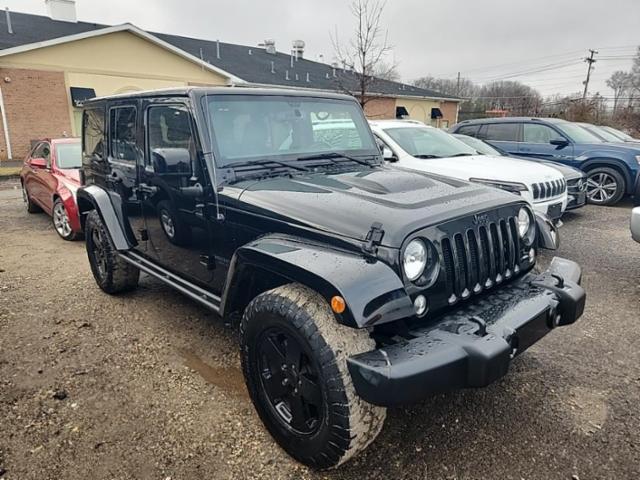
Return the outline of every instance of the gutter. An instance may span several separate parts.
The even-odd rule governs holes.
[[[9,129],[7,120],[6,111],[2,90],[0,87],[0,111],[2,119],[4,134],[5,142],[7,149],[7,155],[8,161],[13,161],[12,155],[12,151],[10,139]]]

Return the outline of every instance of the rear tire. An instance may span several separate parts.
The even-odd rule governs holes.
[[[289,284],[263,293],[254,299],[245,310],[240,326],[242,368],[250,395],[261,419],[278,444],[295,459],[313,468],[322,469],[336,467],[366,448],[379,434],[386,416],[386,409],[367,403],[357,396],[347,366],[347,357],[374,349],[376,344],[367,331],[349,328],[338,324],[326,301],[319,294],[299,284]]]
[[[28,214],[29,213],[38,213],[42,212],[42,209],[36,204],[32,201],[24,184],[22,184],[22,191],[23,199],[26,204]]]
[[[91,210],[87,216],[85,223],[86,248],[91,269],[96,282],[105,293],[114,294],[132,290],[137,287],[139,279],[139,270],[119,256],[108,231],[96,210]]]
[[[613,168],[605,167],[597,167],[587,172],[587,185],[586,189],[588,202],[597,205],[609,206],[617,203],[624,197],[626,190],[626,183],[622,174]]]

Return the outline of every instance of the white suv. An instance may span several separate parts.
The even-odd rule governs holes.
[[[489,185],[506,190],[521,196],[530,203],[535,210],[546,214],[553,219],[559,219],[566,209],[568,199],[566,182],[562,173],[555,169],[535,162],[498,156],[478,155],[477,151],[444,131],[428,126],[416,121],[398,120],[369,121],[374,134],[383,148],[385,160],[401,167],[418,170]]]

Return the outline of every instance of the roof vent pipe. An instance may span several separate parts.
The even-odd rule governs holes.
[[[292,43],[292,50],[294,54],[296,60],[302,59],[304,54],[305,44],[305,42],[301,40],[294,40]]]
[[[287,69],[285,72],[285,80],[290,80],[289,76],[289,72]]]
[[[306,77],[306,82],[310,82],[310,76],[309,72],[307,72]]]
[[[271,61],[271,73],[273,74],[277,73],[275,71],[275,62],[273,61]]]
[[[11,21],[10,12],[8,7],[5,7],[6,19],[7,25],[7,29],[9,34],[13,34],[14,33],[12,27]]]
[[[77,23],[76,8],[76,4],[75,0],[45,0],[45,4],[48,12],[49,17],[53,20],[64,21],[66,22]]]
[[[217,59],[220,59],[220,44],[219,40],[216,40],[216,55]]]
[[[271,39],[267,39],[261,44],[259,44],[259,46],[263,46],[265,49],[266,53],[274,55],[277,53],[275,40]]]

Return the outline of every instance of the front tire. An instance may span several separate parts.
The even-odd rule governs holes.
[[[112,294],[133,290],[137,287],[139,279],[139,269],[128,263],[118,255],[109,233],[96,210],[91,210],[87,216],[85,223],[86,248],[91,269],[96,282],[103,291]]]
[[[349,328],[338,324],[326,301],[317,293],[299,284],[290,284],[262,293],[251,302],[245,311],[240,326],[243,372],[252,401],[262,421],[280,446],[295,459],[313,468],[324,469],[338,466],[366,448],[376,437],[382,428],[387,409],[367,403],[357,396],[347,367],[347,357],[371,350],[376,346],[366,331]]]
[[[614,205],[620,201],[626,192],[626,183],[624,178],[617,170],[606,167],[598,167],[587,172],[587,183],[586,192],[589,203],[606,206]]]
[[[54,201],[52,217],[52,221],[54,228],[60,237],[65,240],[70,241],[76,240],[79,236],[79,233],[73,231],[70,224],[68,214],[65,206],[63,202],[59,197]]]

